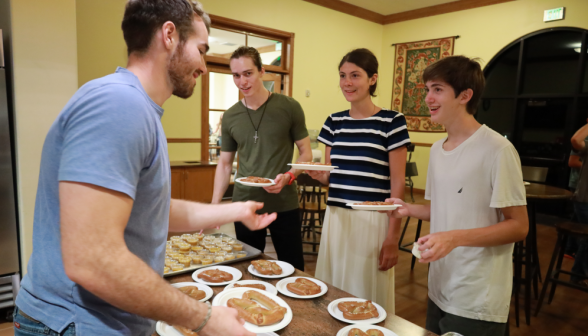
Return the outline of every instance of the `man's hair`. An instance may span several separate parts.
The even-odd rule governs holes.
[[[434,80],[439,80],[444,82],[453,88],[456,98],[464,91],[468,89],[472,89],[473,93],[472,97],[465,107],[469,114],[475,114],[479,102],[485,87],[485,79],[478,58],[471,59],[464,56],[451,56],[439,60],[427,67],[423,73],[423,80],[425,84],[429,81]]]
[[[367,73],[369,80],[373,75],[378,73],[378,61],[375,55],[369,50],[364,48],[359,48],[361,49],[356,49],[346,54],[341,60],[339,65],[339,69],[347,62],[352,63],[361,68]],[[370,95],[374,97],[377,96],[374,94],[377,87],[377,82],[370,86],[369,91]]]
[[[241,57],[249,57],[253,62],[259,71],[261,71],[262,67],[262,62],[260,54],[257,49],[247,46],[241,46],[233,52],[230,58],[231,60],[233,59],[237,59]]]
[[[170,21],[175,25],[179,34],[180,44],[183,44],[194,31],[193,24],[194,15],[199,16],[204,22],[208,31],[210,32],[210,18],[198,1],[194,0],[129,0],[126,6],[122,24],[123,35],[126,43],[128,55],[132,53],[144,54],[148,49],[157,30],[160,29],[165,22]]]

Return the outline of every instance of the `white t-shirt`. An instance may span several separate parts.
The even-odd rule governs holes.
[[[482,125],[473,135],[451,151],[445,151],[442,146],[446,139],[435,142],[431,149],[426,188],[425,198],[431,201],[431,233],[462,229],[470,229],[486,227],[505,220],[499,208],[526,205],[526,196],[519,156],[512,144],[494,131]],[[429,298],[443,311],[466,318],[503,323],[507,321],[513,280],[512,269],[512,255],[514,243],[491,247],[457,247],[444,258],[431,263],[429,273]]]

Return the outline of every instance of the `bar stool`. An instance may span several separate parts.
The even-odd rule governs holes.
[[[399,242],[399,250],[413,254],[412,253],[412,249],[406,248],[409,246],[413,245],[413,243],[419,239],[422,226],[422,220],[420,219],[419,218],[418,223],[414,242],[403,244],[402,243],[411,217],[407,217]],[[411,267],[411,272],[414,268],[414,266],[416,261],[416,257],[412,254]]]
[[[535,313],[535,316],[537,316],[542,305],[548,287],[551,282],[551,289],[548,300],[548,304],[550,304],[554,296],[556,287],[558,284],[576,289],[588,293],[588,288],[581,286],[570,281],[560,280],[559,277],[560,273],[576,276],[583,279],[588,279],[588,276],[566,271],[561,269],[566,243],[569,237],[574,236],[580,238],[588,239],[588,225],[571,222],[564,222],[556,225],[558,236],[547,274],[541,292]],[[554,270],[554,265],[557,260],[557,265]]]
[[[320,237],[317,237],[322,233],[316,229],[322,229],[322,224],[326,210],[327,193],[320,183],[306,174],[302,174],[298,177],[299,195],[299,207],[301,214],[302,230],[301,234],[303,239],[302,243],[312,245],[312,252],[302,252],[305,254],[318,255],[316,248],[320,243]],[[305,234],[307,239],[305,241]]]

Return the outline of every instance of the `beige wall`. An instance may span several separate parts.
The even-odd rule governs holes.
[[[381,104],[387,107],[391,106],[392,80],[392,62],[394,58],[395,49],[391,44],[460,35],[455,44],[455,54],[481,58],[484,62],[484,66],[503,48],[518,38],[535,31],[548,28],[565,26],[588,29],[588,0],[518,0],[510,2],[463,11],[387,25],[384,28],[381,59]],[[413,156],[416,160],[420,176],[415,179],[415,187],[424,189],[425,185],[429,148],[423,147],[417,147]],[[546,23],[543,22],[543,11],[547,9],[562,7],[566,7],[565,20]],[[431,143],[446,136],[446,134],[411,132],[412,142]]]
[[[26,266],[32,251],[32,235],[34,208],[38,179],[42,146],[48,130],[58,114],[77,89],[76,25],[75,0],[38,1],[34,0],[14,0],[10,2],[12,8],[15,112],[17,165],[17,181],[21,239],[22,269],[26,273]]]
[[[233,0],[202,0],[205,9],[210,13],[255,24],[295,33],[294,78],[293,97],[300,102],[306,114],[308,129],[319,129],[329,114],[348,108],[348,104],[339,92],[338,84],[337,65],[342,56],[353,48],[366,47],[370,49],[378,56],[381,52],[383,26],[302,1],[284,1],[262,0],[239,1]],[[91,79],[103,76],[113,71],[115,67],[126,63],[123,40],[120,26],[125,0],[77,0],[79,64],[79,84],[81,85]],[[200,137],[200,86],[197,86],[195,95],[186,101],[173,97],[164,105],[165,113],[162,122],[168,138]],[[189,144],[169,144],[170,160],[196,160],[200,158],[199,145]],[[311,89],[311,96],[307,98],[303,92]]]

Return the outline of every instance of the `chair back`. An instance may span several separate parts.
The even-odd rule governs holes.
[[[307,173],[303,173],[298,176],[297,180],[299,193],[299,201],[302,209],[306,209],[308,204],[313,204],[312,208],[319,210],[326,205],[327,194],[325,190],[323,190],[322,185],[319,181],[312,179]]]
[[[405,176],[408,177],[418,176],[418,171],[417,167],[416,162],[408,162],[406,163]]]
[[[538,167],[526,166],[522,166],[523,181],[544,183],[546,180],[548,169],[547,167]]]

